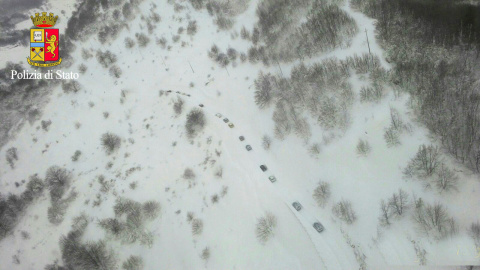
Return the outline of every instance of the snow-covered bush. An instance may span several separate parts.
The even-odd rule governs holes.
[[[264,217],[259,218],[257,222],[256,229],[256,233],[257,239],[261,242],[259,243],[265,244],[270,238],[274,234],[274,230],[277,225],[277,218],[271,213],[267,212]]]
[[[135,46],[135,42],[132,38],[128,37],[126,37],[124,41],[125,47],[129,49],[134,47]]]
[[[392,147],[400,145],[399,134],[399,132],[391,127],[390,127],[386,129],[384,135],[385,142],[386,142],[388,147]]]
[[[348,224],[352,224],[356,221],[357,217],[353,209],[350,201],[346,200],[342,200],[333,206],[332,211],[336,217],[337,216],[340,219]]]
[[[262,138],[262,145],[265,150],[269,150],[272,142],[271,136],[270,138],[268,135],[264,135]]]
[[[203,231],[203,221],[200,219],[194,218],[191,225],[192,227],[192,234],[195,235],[200,235]]]
[[[330,184],[326,182],[319,182],[318,186],[315,189],[313,193],[313,197],[319,206],[324,207],[331,195]]]
[[[477,221],[477,222],[472,223],[469,229],[468,228],[468,233],[472,238],[477,246],[480,246],[480,222]]]
[[[144,265],[143,260],[140,256],[135,256],[131,255],[122,265],[122,269],[127,270],[142,270],[144,269]]]
[[[205,247],[202,251],[201,257],[203,260],[208,261],[208,260],[210,257],[210,251],[209,247]]]
[[[241,38],[245,40],[249,40],[250,38],[250,32],[245,28],[247,27],[243,26],[240,33]]]
[[[188,137],[191,138],[195,137],[198,133],[204,129],[206,123],[206,119],[205,115],[203,111],[197,108],[194,108],[188,113],[186,122],[185,126]]]
[[[106,132],[108,133],[104,133],[101,138],[101,143],[105,150],[108,155],[119,149],[121,145],[121,138],[117,135],[112,133]]]
[[[112,251],[108,249],[104,241],[82,243],[81,238],[83,234],[83,231],[71,231],[66,236],[62,236],[60,240],[60,247],[62,255],[62,260],[68,269],[89,270],[93,269],[112,270],[116,270],[117,268],[116,256]]]
[[[62,90],[66,93],[72,93],[70,92],[76,93],[82,89],[81,85],[78,81],[74,80],[68,80],[66,81],[62,81]]]
[[[32,175],[34,176],[30,176],[29,181],[26,186],[26,191],[32,192],[31,193],[35,196],[33,197],[38,197],[42,194],[45,187],[45,184],[42,179],[41,179],[36,175]]]
[[[184,105],[184,100],[179,97],[178,98],[174,103],[173,106],[174,111],[176,115],[180,115],[182,113]]]
[[[143,212],[146,218],[152,220],[156,218],[157,218],[160,213],[161,207],[159,203],[155,201],[148,201],[144,203],[143,204]]]
[[[111,52],[107,50],[108,51],[103,52],[99,50],[100,51],[97,51],[96,57],[98,61],[102,67],[107,68],[111,65],[115,63],[117,60],[117,56]]]
[[[187,34],[192,36],[196,34],[198,29],[197,22],[195,21],[189,21],[187,28]]]
[[[120,78],[122,74],[122,71],[120,67],[116,65],[112,65],[109,70],[109,74],[113,77],[116,78]]]
[[[13,147],[10,147],[6,152],[6,159],[11,168],[13,169],[15,165],[14,163],[18,160],[17,148]]]
[[[78,160],[82,153],[80,150],[76,150],[74,154],[71,158],[72,161],[74,162],[78,161]]]
[[[53,166],[47,169],[46,176],[45,180],[50,191],[51,202],[56,202],[62,198],[65,192],[69,188],[71,181],[71,174],[65,169],[57,166]]]
[[[273,100],[273,86],[275,82],[275,78],[269,73],[264,75],[261,71],[258,77],[254,82],[256,91],[255,92],[255,102],[259,108],[265,108],[269,106]]]
[[[357,152],[358,155],[362,156],[366,156],[370,153],[371,149],[371,147],[368,141],[360,139],[358,143],[356,148]]]

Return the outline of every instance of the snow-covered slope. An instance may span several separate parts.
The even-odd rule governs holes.
[[[78,93],[64,93],[60,86],[52,92],[50,103],[44,108],[42,119],[52,121],[48,131],[41,128],[40,123],[26,124],[19,134],[0,150],[2,159],[10,147],[17,147],[19,159],[12,170],[5,161],[0,164],[1,194],[20,194],[25,188],[24,184],[16,187],[15,183],[37,173],[43,179],[48,168],[55,165],[68,169],[73,175],[72,189],[79,195],[68,208],[63,223],[53,226],[46,217],[50,201],[47,193],[27,209],[13,233],[0,242],[0,269],[39,269],[61,258],[59,239],[71,230],[72,219],[83,212],[92,220],[84,237],[89,240],[105,239],[105,232],[97,227],[98,220],[114,216],[113,206],[116,198],[122,196],[141,202],[153,199],[161,204],[161,215],[146,226],[154,233],[153,245],[128,244],[109,239],[108,246],[115,250],[120,262],[131,255],[141,256],[147,269],[358,269],[363,257],[369,269],[384,269],[390,265],[408,268],[419,264],[414,246],[426,249],[428,265],[478,264],[473,243],[464,230],[479,212],[478,194],[480,187],[477,177],[462,172],[458,193],[444,195],[423,188],[419,182],[403,180],[402,171],[422,143],[431,143],[427,131],[413,123],[413,132],[402,134],[400,147],[386,147],[383,135],[390,122],[390,108],[396,108],[405,121],[411,122],[406,95],[395,96],[392,90],[378,103],[359,103],[358,96],[363,80],[355,75],[350,79],[357,97],[352,110],[351,124],[344,134],[324,146],[316,159],[310,155],[304,141],[291,135],[283,141],[274,139],[270,150],[263,150],[261,137],[273,131],[272,109],[261,110],[255,105],[253,80],[261,70],[279,74],[278,66],[265,67],[260,64],[239,63],[236,67],[228,66],[228,71],[210,60],[207,53],[214,42],[223,50],[230,46],[245,53],[250,45],[238,37],[232,39],[231,32],[219,31],[206,10],[196,11],[185,1],[185,9],[176,13],[172,4],[160,3],[153,9],[163,17],[146,48],[125,49],[125,37],[135,38],[135,33],[146,31],[140,15],[108,46],[100,44],[95,36],[81,44],[86,50],[109,50],[118,56],[117,65],[123,70],[118,80],[99,65],[95,57],[83,60],[80,45],[74,53],[72,70],[77,71],[81,63],[88,68],[78,81],[83,87]],[[462,229],[458,236],[440,242],[419,238],[409,218],[400,219],[387,229],[378,227],[379,203],[400,188],[431,202],[439,201],[447,205]],[[334,56],[340,59],[368,51],[364,31],[360,31],[349,48],[336,50],[308,61],[312,63]],[[372,53],[378,55],[384,68],[389,68],[373,35],[373,21],[346,6],[342,7],[355,19],[360,30],[367,29]],[[186,115],[193,108],[199,108],[206,114],[206,127],[194,140],[189,139],[185,132]],[[257,222],[267,211],[278,217],[274,236],[263,245],[256,239],[255,228]],[[333,202],[349,199],[358,215],[357,223],[347,225],[335,218],[331,210]],[[319,207],[311,196],[319,180],[331,182],[332,201],[324,208]],[[247,10],[236,18],[235,30],[239,32],[242,26],[252,29],[257,2],[251,1]],[[119,150],[107,156],[99,139],[106,132],[117,134],[122,140]],[[182,33],[178,42],[171,41],[179,27],[187,27],[187,16],[198,23],[198,33],[192,37]],[[366,157],[359,157],[355,151],[359,138],[368,140],[373,151]],[[188,211],[203,222],[203,233],[194,236],[187,217]],[[113,183],[109,191],[103,192],[97,180],[100,174]],[[323,142],[322,130],[314,125],[310,142]],[[172,104],[180,97],[185,103],[182,114],[175,115]],[[171,50],[163,49],[155,43],[155,37],[166,37]],[[149,14],[152,3],[146,1],[141,4],[141,13]],[[318,220],[326,227],[320,234],[311,225]],[[195,173],[194,179],[185,179],[184,172],[188,167]],[[298,200],[304,207],[299,213],[290,204]],[[200,256],[207,246],[211,254],[207,261]],[[76,150],[83,152],[77,162],[70,159]],[[280,65],[284,73],[290,71],[293,63]],[[221,120],[226,116],[235,126],[231,128]],[[267,178],[275,174],[277,181],[272,184]],[[269,167],[265,173],[260,170],[261,163]],[[21,231],[29,232],[30,238],[22,237]],[[247,143],[253,147],[252,152],[245,149]],[[211,199],[218,194],[218,203]],[[11,259],[16,255],[19,263]]]

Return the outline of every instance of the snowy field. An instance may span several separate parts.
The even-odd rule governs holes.
[[[72,231],[76,218],[83,213],[89,222],[82,237],[82,242],[103,240],[116,256],[118,270],[130,255],[143,258],[144,269],[348,269],[411,269],[425,263],[426,269],[454,269],[458,265],[476,265],[480,264],[479,251],[466,231],[471,223],[478,220],[480,183],[477,175],[442,153],[443,162],[454,170],[460,180],[456,191],[446,193],[425,187],[421,181],[406,178],[403,172],[422,144],[436,145],[437,141],[416,121],[409,107],[409,96],[389,88],[379,102],[360,103],[361,88],[370,84],[369,80],[353,72],[349,80],[354,96],[348,128],[328,139],[325,130],[306,114],[311,126],[311,135],[307,141],[291,134],[281,141],[274,136],[273,107],[261,109],[256,105],[254,81],[260,71],[286,77],[299,61],[269,65],[238,62],[223,69],[207,55],[214,42],[223,52],[230,47],[246,53],[251,44],[237,36],[242,27],[252,29],[256,20],[257,0],[248,1],[247,9],[235,17],[233,28],[220,32],[206,9],[196,11],[187,0],[178,2],[185,8],[176,11],[173,3],[146,0],[140,4],[137,16],[108,44],[101,44],[95,35],[77,45],[72,55],[73,65],[61,70],[79,72],[82,64],[87,69],[78,80],[81,90],[75,93],[66,93],[60,84],[52,90],[48,104],[43,108],[41,120],[52,122],[44,128],[41,121],[26,124],[0,151],[0,194],[22,194],[31,175],[45,179],[47,170],[54,165],[71,172],[71,183],[65,192],[65,199],[72,191],[76,194],[68,204],[61,222],[52,224],[47,215],[52,203],[47,190],[27,208],[12,232],[0,241],[0,269],[41,269],[55,262],[63,266],[59,239]],[[115,217],[114,206],[121,196],[138,202],[155,201],[161,205],[159,215],[144,224],[144,230],[152,235],[148,243],[137,241],[126,243],[110,235],[99,225],[101,220]],[[335,57],[340,60],[370,52],[377,56],[382,67],[388,71],[391,67],[374,35],[374,21],[344,3],[340,8],[353,18],[359,30],[347,48],[337,48],[304,61],[307,66]],[[420,234],[412,219],[414,195],[429,204],[439,202],[445,206],[458,225],[458,234],[438,240]],[[411,203],[404,217],[393,218],[390,226],[379,226],[380,200],[387,200],[400,189],[407,193]],[[125,48],[125,38],[136,39],[135,33],[146,32],[145,20],[153,11],[162,16],[145,47]],[[392,107],[410,128],[399,136],[401,144],[390,148],[383,136],[391,123]],[[188,136],[185,126],[188,113],[196,107],[205,114],[205,127],[193,138]],[[95,56],[97,50],[109,50],[117,56],[116,64],[122,71],[118,79],[99,64]],[[269,212],[276,220],[272,236],[265,242],[259,241],[256,232],[257,222]],[[357,217],[353,225],[343,221],[332,212],[332,207],[341,200],[349,200]],[[329,182],[332,195],[322,208],[312,195],[320,180]],[[74,5],[63,1],[50,1],[51,12],[67,11],[58,27],[63,31]],[[119,148],[107,153],[101,143],[101,136],[107,132],[118,135],[121,141]],[[22,61],[26,48],[16,47],[3,61]],[[195,35],[179,34],[177,28],[186,28],[190,20],[197,21],[198,31]],[[358,155],[357,148],[359,140],[367,140],[371,148],[367,156]],[[4,158],[13,146],[18,156],[12,167]],[[320,152],[313,156],[309,148],[314,143],[322,144]],[[157,45],[155,40],[163,37],[168,40],[169,49]],[[262,144],[264,134],[274,139],[267,150]],[[174,105],[180,97],[184,102],[180,113],[174,112]],[[326,229],[320,233],[312,226],[319,221]],[[191,227],[195,222],[203,224],[199,232]],[[299,212],[292,205],[295,200],[303,206]],[[30,27],[28,22],[16,25],[22,29]],[[82,151],[73,162],[72,157],[77,150]],[[264,172],[259,168],[263,163],[269,168]],[[86,59],[82,49],[93,56]],[[273,183],[268,179],[273,175],[277,180]],[[229,127],[224,118],[235,125]],[[171,40],[178,34],[179,40]]]

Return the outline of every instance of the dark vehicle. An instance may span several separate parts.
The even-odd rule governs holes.
[[[260,167],[263,172],[267,171],[267,169],[266,165],[261,165]]]
[[[203,104],[199,104],[199,107],[204,107],[204,105]]]
[[[300,211],[302,208],[301,204],[298,202],[293,202],[292,206],[298,211]]]
[[[240,136],[239,139],[240,141],[244,141],[245,140],[244,136]]]
[[[223,120],[226,124],[227,122],[228,124],[229,120],[228,118],[224,118]]]
[[[247,151],[251,151],[252,149],[253,148],[249,145],[246,145],[246,147]]]
[[[170,93],[173,92],[171,91],[173,90],[169,90],[165,92]]]
[[[324,229],[323,225],[319,222],[315,222],[313,225],[313,226],[317,232],[321,233],[322,231],[323,233]]]

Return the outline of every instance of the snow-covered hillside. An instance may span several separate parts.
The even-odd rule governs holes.
[[[388,86],[379,102],[360,102],[361,88],[371,84],[368,76],[352,73],[349,81],[354,94],[348,126],[333,137],[306,114],[312,132],[307,140],[291,134],[283,140],[274,137],[273,106],[261,110],[255,103],[255,79],[260,71],[286,77],[299,61],[268,66],[239,61],[224,68],[209,58],[208,53],[214,43],[223,51],[230,47],[246,53],[251,44],[239,36],[242,27],[253,29],[258,1],[246,1],[246,9],[236,16],[232,30],[220,31],[206,10],[195,10],[187,0],[174,3],[144,0],[134,12],[136,16],[110,43],[100,44],[97,34],[80,43],[72,54],[73,65],[62,71],[84,72],[79,78],[80,92],[65,92],[60,84],[53,91],[39,121],[25,125],[0,151],[0,193],[4,196],[25,192],[30,177],[48,178],[47,171],[55,165],[71,173],[71,184],[67,186],[62,200],[65,212],[54,225],[47,214],[54,203],[47,189],[26,208],[12,232],[0,241],[0,269],[41,269],[50,264],[65,265],[59,241],[81,222],[76,217],[82,215],[89,221],[81,239],[82,243],[101,241],[115,254],[117,270],[131,255],[142,257],[144,269],[365,269],[410,269],[417,265],[440,266],[479,264],[478,250],[466,230],[480,213],[478,176],[456,163],[446,155],[442,155],[445,164],[454,169],[460,179],[457,192],[441,193],[417,180],[406,178],[403,172],[422,144],[437,144],[425,128],[415,122],[409,107],[409,97]],[[140,225],[149,239],[129,241],[113,236],[101,227],[102,220],[115,217],[118,198],[127,198],[140,203],[152,201],[160,203],[160,214]],[[374,36],[374,22],[345,3],[340,7],[353,18],[359,30],[348,46],[324,53],[304,61],[307,66],[335,57],[342,60],[371,51],[385,71],[391,68]],[[414,195],[429,204],[438,202],[445,205],[460,231],[451,237],[435,240],[419,233],[412,219]],[[408,194],[410,201],[406,216],[393,218],[390,226],[379,226],[380,200],[387,200],[400,189]],[[384,136],[392,121],[392,108],[408,127],[399,137],[400,143],[393,147],[387,145]],[[188,113],[199,109],[205,115],[205,126],[192,138],[185,129]],[[343,200],[350,201],[357,217],[353,225],[341,220],[332,211],[332,206]],[[264,242],[258,240],[257,230],[259,219],[271,215],[275,217],[274,233]],[[320,181],[329,182],[332,195],[322,208],[312,196]],[[161,17],[144,47],[140,47],[136,33],[147,33],[147,19],[156,13]],[[117,71],[102,67],[97,58],[97,50],[115,53]],[[116,134],[122,140],[110,153],[103,148],[101,138],[106,133]],[[359,155],[357,147],[359,140],[366,140],[371,148],[365,156]],[[189,21],[196,21],[197,32],[192,35],[178,28],[188,29]],[[17,157],[11,166],[4,158],[13,147]],[[269,148],[262,146],[263,135],[273,138]],[[137,41],[133,48],[126,48],[124,41],[129,38]],[[326,229],[319,233],[312,225],[319,221]],[[322,146],[315,155],[308,149],[316,143]],[[298,212],[291,204],[297,201],[303,208]],[[163,36],[167,41],[165,48],[159,41]],[[269,167],[265,172],[260,169],[260,164]],[[230,128],[224,118],[235,125]],[[275,176],[276,182],[269,181],[270,176]]]

